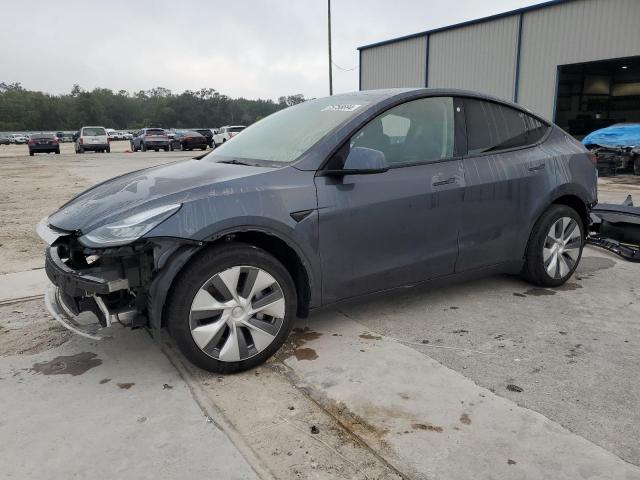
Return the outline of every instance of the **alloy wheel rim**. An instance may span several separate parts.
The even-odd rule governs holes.
[[[573,219],[569,217],[562,217],[553,223],[546,236],[543,248],[543,255],[544,267],[548,275],[552,278],[557,279],[561,279],[567,276],[574,268],[579,258],[582,240],[582,236],[580,228],[577,222]]]
[[[225,362],[235,362],[248,359],[260,353],[273,343],[283,324],[286,310],[286,303],[282,289],[274,277],[263,269],[251,266],[235,266],[214,275],[203,284],[196,294],[192,302],[189,321],[190,329],[193,340],[204,353],[217,360]]]

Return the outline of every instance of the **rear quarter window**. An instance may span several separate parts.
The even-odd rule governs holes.
[[[476,99],[464,99],[464,104],[467,134],[468,154],[477,154],[530,146],[540,141],[546,133],[549,126],[536,118],[522,111],[497,103]]]

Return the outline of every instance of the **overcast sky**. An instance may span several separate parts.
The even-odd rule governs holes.
[[[86,89],[101,87],[130,92],[160,86],[179,92],[186,89],[213,88],[232,97],[265,98],[301,93],[310,98],[328,95],[326,0],[182,0],[36,1],[22,0],[1,3],[3,12],[0,33],[0,81],[22,83],[25,88],[54,93],[67,93],[75,82]],[[527,0],[332,0],[334,62],[347,70],[358,66],[358,46],[506,11],[540,2]],[[358,90],[358,68],[345,72],[334,66],[334,92]]]

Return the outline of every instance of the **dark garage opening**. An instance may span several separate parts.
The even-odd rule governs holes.
[[[556,97],[555,123],[580,140],[593,131],[616,123],[629,122],[640,122],[640,56],[627,58],[558,66],[558,85]]]

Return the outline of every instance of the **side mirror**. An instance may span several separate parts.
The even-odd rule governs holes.
[[[361,174],[371,174],[387,172],[389,168],[384,153],[378,150],[362,147],[353,147],[349,152],[342,169],[330,170],[323,170],[320,175],[329,176],[339,176]]]

